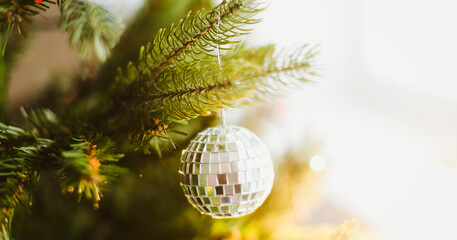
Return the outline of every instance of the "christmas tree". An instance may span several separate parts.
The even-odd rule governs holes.
[[[97,3],[79,0],[52,1],[48,0],[2,0],[0,4],[0,42],[1,46],[0,71],[0,235],[2,239],[136,239],[144,238],[167,239],[249,238],[358,239],[353,233],[355,227],[349,223],[332,233],[328,228],[303,228],[293,217],[295,199],[292,192],[312,198],[314,192],[299,192],[291,182],[299,182],[304,186],[316,180],[316,174],[306,168],[304,160],[293,155],[287,156],[276,172],[276,181],[287,185],[274,190],[263,208],[250,215],[239,219],[215,220],[201,215],[190,206],[183,196],[178,173],[181,152],[199,132],[218,123],[217,113],[225,108],[242,107],[271,100],[283,96],[312,78],[316,51],[307,44],[289,49],[276,49],[274,45],[252,47],[241,41],[260,20],[258,15],[266,6],[256,1],[248,0],[224,1],[215,7],[207,0],[149,0],[124,29],[116,16]],[[25,35],[32,32],[36,16],[57,7],[60,13],[59,26],[68,36],[68,44],[78,52],[83,62],[77,74],[70,76],[54,76],[48,88],[26,108],[10,109],[7,92],[11,71],[27,39]],[[57,82],[70,81],[71,87],[62,89]],[[313,200],[309,200],[307,209],[312,207]]]

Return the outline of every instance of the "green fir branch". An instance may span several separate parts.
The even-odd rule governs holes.
[[[99,61],[103,62],[110,55],[110,51],[115,45],[119,41],[122,30],[121,24],[115,16],[101,6],[87,1],[76,0],[74,1],[63,1],[61,5],[61,17],[60,26],[62,30],[68,32],[68,39],[70,46],[76,49],[83,58],[88,58],[93,53]]]
[[[51,166],[58,180],[61,184],[63,192],[71,192],[75,190],[81,199],[83,194],[94,202],[94,208],[98,208],[99,201],[102,196],[100,186],[113,179],[126,170],[114,164],[124,155],[119,154],[109,138],[97,135],[93,138],[72,138],[69,130],[63,126],[54,113],[49,110],[41,109],[27,112],[21,109],[26,120],[26,130],[0,123],[0,239],[10,239],[11,220],[14,214],[14,209],[26,192],[30,196],[35,184],[39,179],[41,168]],[[41,138],[37,136],[44,136],[48,138]]]
[[[63,191],[71,193],[76,191],[80,199],[83,195],[88,199],[92,199],[94,208],[98,208],[102,196],[100,188],[101,184],[106,183],[125,170],[113,164],[125,155],[115,152],[114,144],[108,138],[97,135],[93,141],[89,141],[84,139],[78,138],[73,139],[73,143],[69,145],[70,149],[61,152],[57,162],[58,167],[57,172],[58,179],[61,183]]]
[[[238,42],[233,38],[249,33],[251,30],[244,26],[257,23],[261,20],[255,18],[255,15],[263,10],[255,0],[233,0],[228,2],[224,1],[210,12],[198,11],[194,13],[189,12],[177,25],[173,24],[168,28],[159,30],[152,42],[141,48],[137,63],[130,62],[126,69],[126,74],[120,69],[117,77],[118,81],[129,83],[141,80],[155,80],[157,76],[167,69],[183,67],[193,64],[208,55],[213,56],[215,55],[214,51],[219,44],[220,49],[230,49],[230,45]]]
[[[290,90],[299,87],[300,83],[308,81],[315,74],[312,70],[312,61],[315,55],[314,51],[306,45],[294,50],[289,54],[275,54],[273,45],[252,49],[241,47],[232,53],[222,57],[222,70],[219,69],[218,63],[214,61],[210,62],[203,61],[183,69],[168,68],[158,76],[159,80],[148,84],[143,91],[145,95],[140,101],[139,110],[148,112],[155,117],[187,120],[200,116],[208,115],[227,107],[236,107],[241,101],[248,102],[270,100],[274,97],[282,96]]]
[[[48,0],[44,0],[40,3],[37,3],[33,0],[1,0],[0,3],[0,52],[2,57],[5,53],[6,47],[10,34],[15,30],[19,33],[23,33],[24,23],[32,21],[32,16],[36,15],[48,9],[50,4],[55,4],[55,2]]]
[[[41,153],[46,148],[53,143],[51,140],[38,138],[22,129],[0,123],[0,239],[10,239],[11,220],[14,214],[14,208],[20,201],[21,197],[24,192],[30,193],[31,183],[39,177],[38,170],[40,165],[45,159]]]
[[[222,108],[229,106],[233,107],[237,100],[253,93],[254,86],[245,82],[241,82],[231,81],[248,72],[253,72],[252,66],[247,65],[229,64],[224,64],[223,70],[219,72],[217,63],[213,63],[202,66],[199,65],[176,74],[170,69],[164,72],[161,76],[166,79],[168,89],[152,88],[161,91],[158,93],[152,93],[144,103],[144,108],[153,113],[159,112],[163,118],[182,119],[191,119],[200,116],[206,116]]]
[[[63,192],[71,192],[76,191],[80,199],[84,194],[88,199],[92,199],[94,203],[94,207],[98,207],[98,203],[101,197],[100,185],[105,183],[124,171],[124,169],[114,165],[123,155],[116,152],[114,144],[109,138],[98,134],[93,137],[91,132],[86,129],[84,125],[77,124],[73,126],[68,126],[64,125],[57,115],[48,109],[38,109],[26,112],[22,107],[21,111],[26,121],[26,128],[36,136],[41,136],[55,140],[55,144],[50,147],[50,151],[52,156],[48,158],[48,162],[53,162],[54,170],[58,180],[61,184]]]
[[[222,98],[227,99],[224,106],[231,105],[233,100],[230,95],[222,96],[222,92],[230,89],[230,82],[221,79],[211,82],[202,78],[198,79],[199,84],[194,84],[189,87],[172,87],[176,84],[190,82],[197,80],[198,76],[192,77],[192,74],[198,74],[204,71],[208,72],[206,78],[213,78],[215,73],[219,70],[217,66],[209,64],[210,66],[204,70],[200,71],[198,64],[201,60],[215,59],[217,48],[224,50],[230,49],[232,44],[237,43],[236,37],[249,33],[251,31],[246,26],[260,22],[255,16],[264,9],[254,0],[234,0],[230,1],[224,1],[210,12],[200,11],[193,13],[189,12],[178,24],[173,24],[168,28],[159,30],[152,42],[141,48],[138,61],[129,63],[123,71],[120,67],[116,80],[117,84],[114,91],[115,99],[128,109],[134,108],[134,112],[130,118],[138,126],[132,130],[133,134],[132,140],[137,143],[148,153],[151,146],[160,156],[163,140],[172,142],[164,127],[176,120],[190,119],[200,115],[206,115],[220,108],[218,101]],[[230,69],[226,66],[225,70],[229,76],[240,70],[237,64]],[[176,99],[181,99],[184,103],[188,102],[186,106],[168,104],[169,100],[174,103]],[[183,94],[182,89],[190,89],[190,94]],[[189,103],[196,100],[199,106]],[[243,92],[243,88],[239,87],[239,93]],[[156,120],[163,124],[156,125]],[[252,87],[243,84],[243,87]]]
[[[120,66],[126,66],[128,62],[138,57],[138,49],[152,40],[159,29],[169,25],[173,22],[177,22],[191,10],[196,11],[205,8],[212,8],[211,0],[163,0],[159,1],[144,1],[144,4],[129,22],[124,31],[118,44],[111,51],[112,55],[101,68],[98,73],[99,78],[94,83],[99,90],[105,91],[107,85],[113,82],[118,71],[112,71]],[[172,8],[169,7],[170,4],[174,4]]]
[[[84,195],[95,203],[93,208],[97,208],[101,197],[100,186],[112,180],[126,170],[114,164],[124,155],[118,153],[110,139],[99,134],[92,138],[81,135],[77,138],[71,137],[87,131],[82,131],[76,126],[69,128],[63,125],[61,121],[52,111],[45,109],[39,109],[27,112],[21,109],[25,119],[26,130],[6,125],[0,123],[0,182],[4,180],[5,184],[0,184],[0,233],[8,234],[9,225],[15,206],[19,201],[20,197],[26,186],[37,181],[42,167],[51,167],[57,180],[61,183],[63,193],[76,191],[80,199]],[[37,136],[47,137],[41,139]]]
[[[143,88],[123,105],[129,107],[130,111],[127,115],[135,124],[129,127],[129,132],[133,134],[132,142],[141,146],[145,153],[150,153],[150,148],[160,155],[167,142],[172,142],[168,132],[174,129],[173,121],[182,120],[188,120],[201,116],[206,116],[228,107],[237,107],[241,105],[271,100],[284,95],[302,86],[304,82],[310,81],[315,74],[314,68],[315,49],[306,45],[286,51],[275,51],[274,45],[252,48],[248,48],[241,45],[222,56],[222,70],[213,56],[207,56],[195,64],[178,68],[167,68],[158,75],[155,81],[149,81],[145,83]]]
[[[39,137],[43,137],[53,139],[65,133],[67,134],[70,133],[70,129],[66,127],[62,124],[60,120],[55,113],[48,109],[38,109],[27,111],[23,108],[19,108],[25,121],[26,129],[32,132]]]
[[[305,82],[311,82],[314,76],[319,75],[316,71],[315,60],[317,53],[314,47],[310,47],[307,43],[296,48],[292,48],[287,51],[281,51],[277,53],[273,53],[274,47],[272,46],[267,46],[265,50],[271,49],[271,51],[264,56],[267,57],[259,62],[263,68],[249,76],[257,81],[255,95],[249,98],[243,99],[243,103],[250,103],[270,101],[276,98],[283,97],[301,88]],[[252,56],[256,54],[255,51],[249,50],[241,50],[240,52],[246,52]],[[264,51],[261,47],[259,50]]]

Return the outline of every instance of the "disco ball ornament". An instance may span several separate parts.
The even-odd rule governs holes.
[[[255,134],[244,128],[236,126],[218,127],[209,128],[198,134],[183,152],[181,159],[181,167],[179,172],[181,176],[181,186],[189,202],[203,214],[210,215],[214,218],[231,218],[244,216],[254,211],[264,202],[271,190],[274,178],[273,164],[268,151],[265,146]]]

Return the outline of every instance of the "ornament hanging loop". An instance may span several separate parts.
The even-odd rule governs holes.
[[[226,120],[225,115],[225,110],[223,109],[222,108],[220,112],[221,122],[221,126],[223,129],[227,128]]]
[[[217,56],[217,60],[219,65],[219,69],[222,70],[221,59],[220,54],[219,37],[219,28],[220,16],[218,16],[218,19],[216,25],[216,42],[217,40],[216,46]]]
[[[219,15],[217,20],[216,27],[216,41],[217,41],[216,45],[217,59],[220,71],[221,70],[222,70],[221,58],[220,54],[219,37],[219,29],[220,17]],[[223,109],[222,108],[220,112],[221,122],[221,126],[224,130],[227,127],[226,122],[225,114],[225,110]]]

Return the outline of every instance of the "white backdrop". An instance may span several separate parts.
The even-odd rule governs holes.
[[[393,0],[379,1],[345,0],[270,0],[268,9],[263,15],[264,21],[258,25],[251,40],[257,44],[275,43],[281,46],[288,46],[309,42],[320,45],[321,53],[320,60],[323,76],[316,84],[289,98],[286,113],[277,129],[271,129],[271,146],[296,144],[306,134],[323,139],[326,143],[323,154],[330,162],[325,189],[326,198],[380,232],[388,239],[457,239],[457,113],[457,32],[456,28],[457,20],[457,2],[440,0],[434,1]],[[297,134],[297,129],[302,130],[303,134]]]

